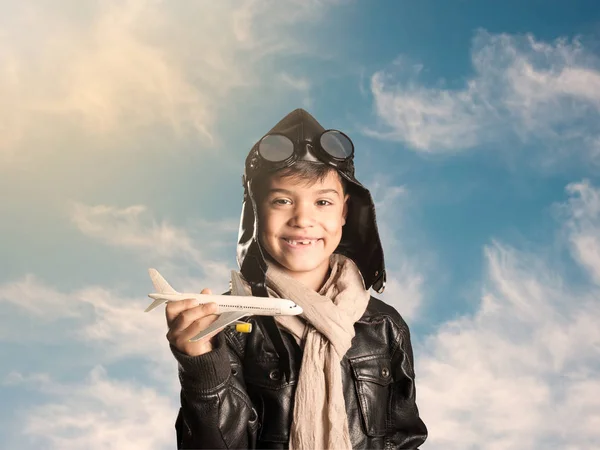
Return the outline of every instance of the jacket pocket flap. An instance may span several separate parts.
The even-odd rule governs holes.
[[[360,357],[349,360],[355,377],[357,381],[366,381],[376,383],[382,386],[388,386],[392,380],[391,365],[390,358],[386,355],[372,355],[370,356]]]

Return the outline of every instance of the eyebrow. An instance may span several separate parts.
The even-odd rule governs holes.
[[[293,192],[286,189],[278,188],[273,188],[268,191],[269,194],[278,193],[284,194],[287,195],[293,195]],[[323,189],[316,191],[316,194],[321,195],[328,193],[333,193],[339,196],[339,192],[335,189],[328,188],[330,189]]]

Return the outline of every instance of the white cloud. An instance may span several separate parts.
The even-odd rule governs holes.
[[[380,71],[372,76],[371,87],[375,100],[375,106],[378,116],[390,130],[381,132],[367,131],[369,135],[380,138],[407,142],[416,149],[428,152],[453,151],[472,147],[478,143],[478,134],[483,126],[480,121],[485,108],[475,100],[471,85],[467,91],[454,94],[441,90],[430,90],[412,85],[407,88],[390,89],[387,84],[386,75]]]
[[[147,212],[147,208],[143,205],[135,205],[123,208],[106,205],[91,206],[73,202],[70,211],[70,217],[72,221],[83,234],[100,240],[109,245],[133,249],[162,258],[186,257],[197,262],[202,260],[201,254],[186,231],[165,222],[157,224]]]
[[[307,78],[301,77],[296,77],[284,72],[280,74],[280,78],[283,83],[286,84],[296,90],[304,92],[308,92],[310,89],[310,83]]]
[[[98,287],[91,287],[67,293],[61,292],[42,283],[30,276],[22,280],[0,286],[0,303],[9,302],[9,306],[3,305],[2,331],[0,340],[5,343],[18,343],[40,367],[48,367],[52,373],[24,373],[13,370],[3,374],[2,385],[9,387],[16,396],[23,389],[38,391],[36,406],[29,407],[27,402],[15,404],[13,432],[5,436],[5,442],[19,442],[22,447],[24,440],[18,433],[31,437],[33,446],[49,448],[165,448],[175,440],[173,425],[176,417],[179,386],[176,362],[171,353],[165,336],[167,328],[164,314],[160,309],[147,314],[143,312],[150,300],[144,300],[142,294],[137,298],[126,298],[117,292]],[[92,364],[108,364],[116,370],[123,371],[121,364],[136,361],[136,383],[109,379],[102,368],[93,369],[87,381],[64,384],[56,383],[53,379],[73,379],[73,374],[89,368]],[[71,360],[67,367],[53,361],[65,359],[67,351]],[[150,382],[161,386],[160,392],[147,386]],[[56,355],[56,345],[60,345],[63,353]],[[12,300],[15,292],[19,301]]]
[[[159,341],[163,343],[167,329],[164,315],[158,309],[156,314],[142,313],[151,300],[144,300],[143,293],[136,299],[127,299],[101,287],[90,287],[77,292],[73,297],[90,305],[93,309],[93,319],[86,323],[80,323],[77,333],[84,340],[90,342],[95,341],[110,349],[113,354],[122,358],[126,356],[142,356],[150,359],[154,359]]]
[[[389,258],[392,264],[387,270],[387,278],[385,291],[379,298],[394,307],[402,316],[405,321],[410,322],[416,319],[423,300],[423,288],[424,276],[420,273],[410,264],[406,262],[400,264],[392,258]]]
[[[425,277],[423,273],[424,267],[419,259],[422,255],[409,254],[406,249],[404,243],[397,237],[405,235],[404,222],[404,214],[410,201],[409,192],[406,186],[395,186],[390,178],[378,173],[369,187],[374,200],[377,213],[377,224],[384,251],[387,278],[385,292],[378,297],[398,310],[404,319],[410,322],[416,318],[423,301],[423,284]]]
[[[42,321],[54,320],[59,317],[67,317],[74,318],[81,317],[82,311],[73,304],[69,295],[62,293],[51,287],[40,283],[33,275],[29,274],[19,280],[0,285],[0,302],[12,304],[26,311],[28,315]]]
[[[141,291],[139,296],[130,299],[116,291],[96,286],[88,287],[70,292],[61,292],[28,275],[23,279],[0,286],[0,301],[9,304],[3,308],[1,341],[31,346],[31,352],[37,352],[43,346],[67,345],[74,354],[86,354],[80,360],[81,367],[85,367],[91,360],[100,361],[105,364],[122,362],[134,358],[139,359],[146,375],[173,389],[177,387],[176,363],[169,349],[166,337],[167,328],[165,316],[160,308],[150,313],[142,312],[151,301],[144,294],[150,291],[150,281],[147,291]],[[47,361],[42,354],[39,361]],[[27,336],[27,341],[23,343],[23,336]],[[32,311],[35,318],[32,322]]]
[[[480,30],[473,41],[472,60],[475,72],[462,89],[449,89],[442,83],[435,87],[425,87],[416,80],[422,71],[420,66],[412,66],[400,57],[388,70],[379,71],[372,76],[371,85],[376,113],[381,121],[381,127],[376,130],[367,130],[367,134],[384,139],[405,142],[411,147],[419,151],[434,153],[448,153],[461,151],[485,144],[499,144],[515,138],[524,146],[532,139],[541,139],[545,148],[544,163],[550,164],[562,161],[565,154],[578,155],[582,160],[599,163],[596,143],[600,135],[600,129],[597,124],[600,117],[600,61],[577,40],[559,39],[552,43],[540,42],[531,36],[492,35]]]
[[[106,2],[94,7],[81,7],[79,11],[71,11],[67,3],[53,4],[49,11],[43,5],[18,7],[10,13],[16,26],[9,27],[0,41],[1,66],[8,67],[0,79],[0,91],[4,99],[0,111],[0,117],[9,118],[11,132],[7,138],[0,138],[0,150],[9,151],[22,139],[27,131],[42,134],[51,133],[50,127],[67,123],[66,119],[85,128],[89,132],[98,136],[110,134],[123,129],[127,132],[157,124],[163,124],[177,134],[191,131],[202,138],[210,140],[214,118],[212,111],[215,99],[207,92],[222,92],[241,83],[242,76],[235,70],[223,70],[207,56],[203,65],[210,78],[203,81],[212,83],[209,90],[196,88],[178,55],[161,40],[171,29],[160,2],[133,0],[126,2]],[[46,129],[35,122],[42,117],[51,122]],[[232,58],[230,46],[224,45],[220,48],[227,57]],[[81,23],[77,13],[89,14],[88,23]]]
[[[143,314],[143,310],[152,300],[146,300],[143,291],[138,298],[128,298],[116,292],[100,287],[88,287],[70,292],[63,292],[46,284],[32,275],[27,275],[21,279],[0,285],[0,302],[5,303],[4,309],[9,308],[13,318],[35,317],[35,334],[28,333],[28,339],[33,340],[37,337],[45,342],[56,343],[79,337],[86,341],[101,341],[113,344],[115,352],[121,355],[131,355],[152,357],[153,353],[151,346],[155,344],[155,336],[166,333],[164,318],[159,315]],[[7,320],[3,330],[3,339],[8,339],[8,335],[13,335],[15,340],[23,337],[15,331],[24,325],[18,319],[11,322]],[[61,320],[68,320],[70,327],[53,329],[49,334],[52,323]]]
[[[403,215],[405,211],[405,205],[409,200],[408,189],[404,186],[394,186],[392,181],[389,177],[382,174],[378,174],[370,185],[369,189],[372,195],[375,206],[377,217],[378,229],[384,248],[396,246],[400,244],[396,237],[403,221]]]
[[[108,448],[159,449],[173,446],[175,442],[174,420],[177,414],[177,396],[170,392],[166,395],[154,389],[145,387],[133,382],[110,379],[102,366],[96,366],[85,381],[71,384],[63,384],[53,381],[47,374],[43,374],[44,383],[38,384],[39,376],[34,376],[32,380],[34,387],[51,396],[50,401],[19,412],[23,425],[23,434],[31,439],[32,443],[49,449],[104,449]],[[30,378],[21,376],[25,383]]]
[[[283,86],[289,87],[298,92],[301,96],[301,102],[304,108],[310,109],[314,103],[314,99],[310,96],[311,84],[309,80],[305,77],[299,77],[291,75],[283,71],[279,76],[281,82]]]
[[[56,149],[50,144],[85,133],[86,139],[103,141],[102,149],[116,148],[116,140],[154,131],[158,128],[176,138],[187,136],[209,146],[220,138],[215,133],[215,124],[232,89],[246,88],[269,82],[269,72],[262,69],[266,59],[287,53],[308,52],[310,45],[298,40],[299,24],[323,18],[327,8],[340,2],[332,1],[310,2],[257,0],[205,2],[175,2],[144,0],[111,1],[87,4],[62,1],[34,4],[0,4],[0,106],[0,162],[26,159]],[[42,140],[49,145],[40,146],[37,140]]]
[[[167,329],[164,312],[159,309],[147,314],[142,311],[149,303],[144,290],[136,297],[127,297],[118,291],[98,286],[87,287],[69,292],[62,292],[29,274],[22,279],[0,286],[0,299],[3,325],[0,340],[11,343],[19,342],[40,365],[50,365],[52,373],[35,374],[13,371],[3,375],[3,385],[17,393],[21,386],[40,391],[34,408],[17,404],[16,419],[4,441],[23,443],[25,435],[36,448],[164,448],[172,446],[175,439],[174,426],[177,410],[179,385],[176,362],[171,353],[165,336]],[[120,208],[109,206],[90,206],[74,203],[70,211],[72,219],[80,231],[105,243],[155,257],[168,269],[162,273],[181,291],[199,291],[201,287],[208,286],[215,288],[226,285],[228,271],[224,264],[210,259],[201,259],[205,279],[201,281],[186,274],[199,255],[185,230],[165,224],[158,225],[143,206]],[[136,382],[126,382],[110,379],[102,368],[94,369],[87,381],[61,384],[52,379],[72,378],[75,371],[88,368],[90,363],[108,365],[116,371],[128,371],[127,365],[134,361]],[[192,223],[201,233],[219,226],[218,232],[235,233],[236,227],[231,220],[215,222],[197,220]],[[57,357],[44,351],[57,345],[69,353],[69,367],[48,363],[48,359]],[[162,386],[161,391],[143,387],[149,380]],[[182,252],[184,261],[177,259]]]
[[[282,49],[287,51],[302,52],[308,50],[302,43],[295,39],[295,30],[289,27],[302,22],[313,22],[322,20],[329,8],[348,3],[348,0],[249,0],[242,2],[233,2],[237,7],[233,15],[233,31],[237,40],[245,44],[247,48],[260,49],[262,53]],[[275,29],[278,33],[272,33]]]
[[[94,349],[103,363],[127,361],[132,358],[142,359],[144,363],[140,366],[147,375],[175,393],[178,387],[177,365],[169,348],[166,333],[168,329],[163,308],[159,308],[149,313],[142,312],[150,301],[142,300],[143,294],[137,299],[127,299],[114,294],[115,293],[99,287],[92,287],[79,291],[77,297],[93,307],[93,315],[91,320],[78,323],[73,333],[75,339]]]
[[[158,265],[159,270],[174,274],[170,281],[184,286],[197,285],[198,280],[196,276],[191,277],[187,275],[190,270],[201,271],[201,286],[211,286],[217,290],[228,285],[231,267],[223,260],[212,256],[198,248],[203,242],[212,243],[208,247],[212,250],[219,250],[224,244],[224,240],[230,242],[237,236],[232,220],[211,221],[195,220],[186,228],[174,226],[164,221],[159,223],[143,205],[135,205],[123,208],[107,205],[99,205],[91,206],[73,202],[69,211],[70,219],[83,234],[115,247],[129,250],[140,256],[144,263]],[[232,243],[232,250],[236,249]]]
[[[165,335],[167,329],[164,314],[159,310],[146,314],[142,311],[149,302],[142,293],[136,298],[129,298],[101,287],[91,287],[63,293],[29,275],[20,280],[0,285],[0,303],[3,314],[0,340],[5,343],[18,343],[39,366],[51,368],[52,373],[24,373],[14,370],[3,374],[2,384],[18,396],[20,389],[39,391],[36,406],[30,407],[25,402],[14,405],[16,421],[12,428],[13,433],[3,436],[6,442],[19,442],[22,447],[25,440],[18,432],[30,437],[34,446],[48,448],[164,448],[174,442],[173,426],[177,411],[178,388],[177,365],[169,349]],[[94,369],[87,381],[64,384],[58,383],[53,379],[72,378],[73,374],[94,364],[110,364],[119,371],[119,363],[137,360],[138,378],[162,385],[161,393],[142,384],[109,379],[101,367]],[[56,355],[56,344],[73,359],[67,367],[51,362],[65,358],[63,353]]]
[[[52,390],[47,387],[52,386],[52,381],[48,373],[36,373],[29,375],[24,375],[21,373],[16,371],[12,371],[6,375],[2,381],[2,385],[6,386],[31,385],[37,386],[39,388],[43,388],[47,390]]]
[[[433,448],[455,449],[476,448],[502,449],[515,448],[593,448],[600,444],[600,393],[598,353],[600,346],[600,328],[596,325],[600,320],[600,292],[596,285],[573,285],[566,282],[546,264],[546,260],[496,242],[484,249],[489,273],[479,308],[473,316],[464,316],[445,324],[416,350],[418,402],[424,419],[430,428],[429,445]],[[593,257],[583,260],[578,257],[577,243],[582,236],[580,227],[598,207],[592,199],[598,197],[600,191],[588,185],[578,183],[568,186],[569,193],[583,192],[584,202],[572,197],[562,208],[569,215],[572,250],[575,257],[594,273],[599,269],[598,248],[589,248]],[[600,235],[600,222],[583,229]]]
[[[600,284],[600,194],[599,190],[593,187],[587,179],[579,183],[572,183],[567,186],[567,190],[571,195],[568,205],[566,209],[570,216],[567,225],[570,232],[570,240],[574,249],[574,255],[578,262],[587,269],[590,276],[597,284]]]
[[[164,313],[160,308],[149,313],[142,312],[151,301],[145,295],[151,291],[150,278],[135,297],[126,296],[118,290],[97,286],[88,286],[68,292],[63,292],[30,274],[18,280],[0,285],[0,303],[6,304],[2,309],[2,328],[0,340],[7,342],[20,342],[25,334],[30,345],[69,343],[74,351],[93,350],[93,356],[104,363],[122,362],[132,358],[140,358],[152,377],[164,383],[177,385],[176,366],[165,336],[167,329]],[[143,206],[134,206],[121,209],[104,205],[92,207],[75,203],[71,211],[73,221],[83,233],[114,246],[127,249],[144,256],[144,262],[154,261],[171,284],[182,292],[199,292],[205,287],[211,287],[215,293],[227,290],[230,268],[226,263],[202,256],[185,230],[165,224],[157,225],[152,217],[141,218],[147,212]],[[198,219],[194,224],[202,232],[215,228],[215,223]],[[215,222],[228,232],[234,231],[232,221]],[[201,278],[189,274],[198,270],[202,271]],[[88,357],[82,364],[89,362]]]

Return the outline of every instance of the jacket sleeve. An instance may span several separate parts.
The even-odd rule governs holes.
[[[171,350],[179,363],[179,378],[181,386],[181,405],[176,422],[177,448],[182,449],[255,448],[258,423],[257,414],[246,392],[241,363],[238,355],[223,332],[217,335],[216,346],[213,351],[196,357],[187,356],[171,346]]]
[[[391,427],[386,437],[386,448],[403,449],[416,449],[425,442],[428,432],[426,426],[419,416],[419,412],[416,403],[416,396],[413,354],[408,325],[402,323],[392,355],[391,368],[393,379],[391,395]]]

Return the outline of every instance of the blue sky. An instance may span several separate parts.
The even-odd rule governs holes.
[[[326,127],[346,131],[356,144],[357,177],[374,193],[390,280],[382,299],[396,307],[411,327],[416,363],[418,406],[431,434],[425,448],[590,448],[600,443],[600,327],[600,6],[594,1],[365,1],[355,0],[175,2],[141,0],[98,2],[44,1],[33,4],[0,0],[0,304],[0,358],[0,430],[5,448],[172,448],[178,401],[177,367],[167,347],[164,314],[142,314],[151,287],[146,268],[157,267],[176,288],[226,290],[228,270],[235,267],[235,246],[242,194],[242,162],[252,144],[289,111],[304,106]]]

